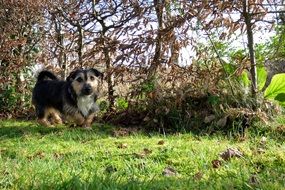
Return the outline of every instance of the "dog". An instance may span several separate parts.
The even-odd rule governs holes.
[[[36,115],[39,123],[43,125],[49,127],[54,125],[52,124],[62,124],[62,116],[67,120],[72,122],[78,126],[90,129],[96,112],[100,109],[96,103],[99,93],[100,85],[103,79],[103,73],[102,73],[96,69],[92,68],[90,69],[78,69],[70,73],[66,80],[61,80],[56,77],[52,72],[45,70],[40,72],[37,78],[37,81],[33,90],[32,97],[32,102],[35,107],[36,111]]]

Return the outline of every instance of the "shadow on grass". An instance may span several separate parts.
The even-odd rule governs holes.
[[[9,138],[19,138],[24,136],[28,134],[37,135],[35,134],[46,135],[52,133],[56,133],[60,131],[64,130],[64,128],[50,128],[39,126],[30,122],[28,123],[21,122],[17,121],[12,121],[8,122],[1,122],[0,131],[0,139]]]
[[[120,182],[119,178],[118,180],[110,178],[103,179],[99,177],[94,177],[92,181],[88,182],[85,182],[81,181],[78,177],[73,177],[72,179],[63,183],[59,185],[52,186],[44,185],[38,188],[43,189],[95,189],[101,189],[99,190],[109,189],[126,190],[126,189],[130,190],[147,189],[145,190],[152,189],[184,189],[188,187],[193,187],[193,184],[187,184],[191,182],[190,181],[179,179],[172,180],[168,179],[162,180],[153,180],[144,182],[134,181],[131,180],[127,182]]]
[[[13,120],[1,121],[0,119],[0,140],[12,138],[19,138],[27,136],[27,135],[32,136],[40,136],[40,137],[52,134],[54,137],[68,140],[72,139],[73,140],[81,139],[90,136],[98,135],[104,137],[110,136],[111,132],[112,134],[113,127],[109,126],[102,125],[96,124],[93,125],[93,130],[88,130],[80,128],[71,128],[67,126],[63,125],[50,128],[39,125],[34,122],[30,121],[19,121]]]
[[[255,187],[250,185],[249,185],[247,180],[243,181],[237,181],[218,179],[208,179],[198,180],[194,178],[196,177],[190,176],[185,178],[171,177],[161,177],[154,179],[143,181],[138,181],[134,179],[130,179],[126,181],[121,180],[119,177],[115,178],[106,176],[108,177],[103,178],[98,176],[94,176],[90,181],[84,181],[80,179],[80,177],[75,176],[71,178],[71,179],[60,184],[41,184],[34,188],[43,189],[88,189],[92,190],[98,189],[102,190],[105,189],[128,190],[136,190],[143,189],[147,190],[152,189],[158,190],[173,189],[251,189]]]
[[[67,140],[82,141],[97,138],[101,138],[116,137],[127,136],[139,133],[143,135],[150,136],[162,135],[163,134],[154,131],[150,131],[142,128],[141,131],[132,130],[132,127],[117,127],[105,124],[93,124],[93,130],[88,130],[77,128],[71,128],[63,125],[52,128],[49,128],[38,125],[35,121],[15,120],[0,120],[0,140],[12,138],[21,138],[27,136],[34,136],[40,138],[44,136],[51,135],[51,138],[57,138],[63,140]],[[251,126],[247,132],[246,136],[267,136],[278,141],[285,140],[285,124],[277,122],[279,124],[275,126],[271,126],[261,125]],[[226,138],[230,139],[234,141],[239,139],[239,134],[235,135],[229,135],[231,131],[215,131],[208,134],[205,130],[199,131],[185,131],[178,134],[191,133],[195,137],[199,139],[205,136],[210,137],[222,136]],[[176,135],[178,133],[166,133],[166,136]]]

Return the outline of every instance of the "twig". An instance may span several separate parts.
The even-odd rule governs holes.
[[[213,41],[210,36],[210,34],[206,31],[205,30],[207,37],[208,37],[213,48],[215,53],[216,53],[216,54],[218,58],[219,62],[221,65],[228,79],[229,75],[226,70],[225,67],[224,62],[221,57]],[[235,95],[233,88],[233,87],[230,80],[228,80],[232,94],[234,97]]]

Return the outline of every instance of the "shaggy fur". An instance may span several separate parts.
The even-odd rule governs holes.
[[[68,120],[73,122],[77,125],[88,128],[90,128],[95,115],[95,112],[99,110],[96,102],[100,87],[100,84],[103,78],[103,74],[95,69],[90,69],[86,70],[80,69],[81,70],[76,70],[70,73],[66,80],[67,81],[60,80],[52,73],[49,71],[43,71],[39,73],[36,84],[33,90],[33,94],[32,101],[35,106],[36,110],[36,114],[38,118],[39,123],[46,126],[53,126],[50,124],[61,124],[62,122],[61,116],[63,116]]]

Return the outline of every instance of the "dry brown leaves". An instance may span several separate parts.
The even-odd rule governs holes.
[[[237,157],[235,158],[239,158],[243,157],[243,153],[238,150],[234,148],[229,148],[223,152],[219,154],[222,159],[226,161],[230,160],[232,158]]]
[[[152,153],[152,150],[148,149],[149,148],[144,148],[143,151],[142,151],[138,153],[134,153],[133,155],[137,158],[144,158]]]
[[[158,145],[164,145],[165,143],[165,141],[164,140],[160,140],[158,143]]]
[[[166,167],[163,171],[162,173],[163,175],[168,177],[177,175],[178,174],[176,170],[174,168],[170,167]]]
[[[222,162],[221,161],[216,159],[217,160],[212,160],[212,167],[215,168],[219,168],[222,164]]]
[[[39,159],[43,159],[45,157],[45,153],[41,151],[37,152],[34,154],[34,155],[26,157],[30,160],[32,160],[38,158]]]
[[[198,172],[194,175],[194,179],[198,181],[201,180],[204,174],[204,173],[200,171]]]
[[[112,135],[115,137],[129,136],[130,135],[137,133],[139,129],[138,128],[134,128],[128,127],[130,128],[124,128],[120,127],[120,128],[115,129],[112,131]]]
[[[122,149],[124,149],[128,147],[128,144],[126,143],[119,143],[117,147],[117,148]]]

